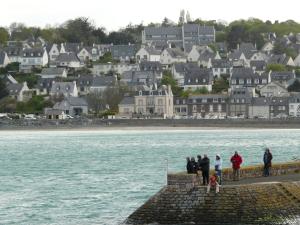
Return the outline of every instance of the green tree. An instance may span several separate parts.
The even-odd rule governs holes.
[[[291,92],[300,92],[300,81],[297,79],[296,79],[293,84],[292,84],[288,87],[288,91]]]
[[[6,43],[9,39],[9,34],[7,30],[5,28],[1,27],[0,28],[0,45],[5,45]]]
[[[180,96],[182,92],[182,88],[179,87],[177,82],[173,77],[170,71],[164,71],[161,83],[163,85],[170,85],[174,96]]]
[[[267,70],[268,72],[271,71],[276,71],[278,72],[283,71],[287,71],[287,69],[284,65],[280,64],[270,64],[267,66]]]
[[[207,88],[205,87],[200,87],[202,88],[198,88],[191,93],[193,94],[208,94],[209,92]]]
[[[221,93],[225,91],[228,91],[229,85],[229,83],[227,79],[222,77],[221,78],[215,79],[214,83],[212,87],[212,92],[215,93]]]
[[[0,81],[0,99],[1,99],[5,97],[9,94],[6,88],[6,86],[3,80],[1,78]]]

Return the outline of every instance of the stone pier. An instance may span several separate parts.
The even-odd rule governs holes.
[[[231,182],[231,169],[224,169],[224,185],[220,188],[220,193],[216,194],[213,189],[208,195],[206,192],[206,187],[201,186],[200,179],[195,175],[190,175],[183,173],[173,174],[169,174],[168,185],[161,190],[138,209],[128,218],[127,223],[140,225],[147,224],[184,225],[184,224],[205,225],[300,225],[300,161],[295,163],[277,164],[273,166],[273,176],[266,178],[261,178],[262,166],[256,166],[244,168],[241,170],[242,178],[240,182]]]

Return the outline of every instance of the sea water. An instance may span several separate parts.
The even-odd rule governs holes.
[[[202,130],[146,130],[130,130],[74,131],[0,131],[0,224],[28,224],[32,225],[49,224],[81,224],[115,225],[122,222],[136,209],[166,184],[166,172],[185,171],[185,157],[208,154],[213,164],[216,153],[220,154],[223,159],[224,166],[230,166],[229,158],[237,150],[244,158],[244,165],[261,164],[265,146],[269,147],[273,154],[274,162],[282,162],[300,159],[300,130],[238,130],[234,129]]]

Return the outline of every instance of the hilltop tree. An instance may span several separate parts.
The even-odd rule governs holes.
[[[1,45],[5,45],[9,38],[9,34],[7,30],[5,28],[1,27],[0,28],[0,45],[3,44]]]
[[[1,99],[5,97],[9,94],[6,88],[6,86],[2,79],[0,79],[0,99]]]

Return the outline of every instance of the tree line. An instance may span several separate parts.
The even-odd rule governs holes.
[[[8,28],[0,27],[0,44],[4,45],[7,40],[19,41],[28,39],[41,37],[50,43],[72,42],[83,43],[87,45],[90,45],[94,43],[100,44],[120,44],[137,43],[141,43],[141,33],[144,28],[144,24],[138,24],[136,25],[130,24],[124,28],[117,31],[109,32],[103,27],[97,27],[91,19],[84,17],[81,17],[69,20],[60,25],[55,27],[47,26],[44,28],[27,26],[21,23],[13,23]],[[199,19],[193,20],[189,20],[188,23],[195,23],[201,25],[214,26],[216,30],[216,42],[227,42],[229,48],[234,49],[240,42],[251,42],[257,45],[259,50],[264,45],[266,38],[266,33],[273,32],[279,37],[291,33],[300,33],[300,24],[292,20],[288,20],[283,22],[275,21],[274,23],[268,20],[264,21],[255,18],[251,18],[247,20],[237,20],[228,24],[214,20],[210,20],[208,21]],[[165,17],[161,23],[151,23],[147,26],[155,26],[159,25],[164,26],[179,26],[181,23],[175,23]]]

